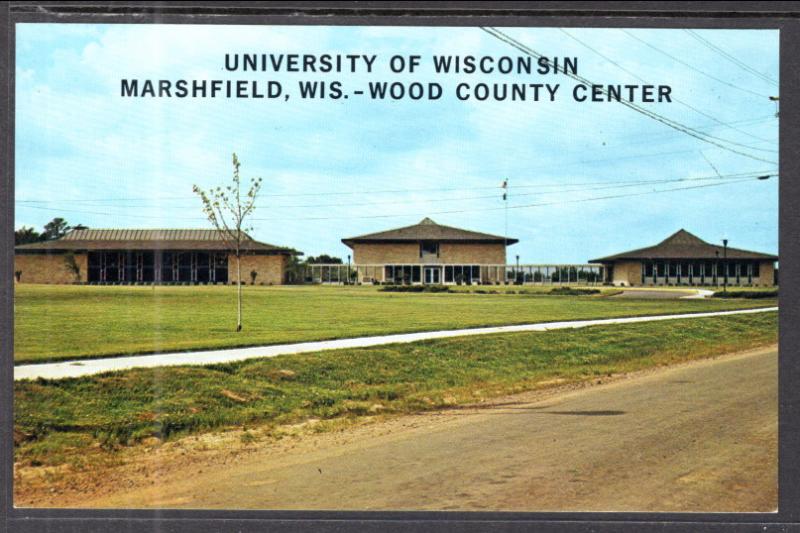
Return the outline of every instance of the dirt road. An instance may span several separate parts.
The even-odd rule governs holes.
[[[280,454],[258,451],[237,463],[185,472],[146,488],[122,489],[113,496],[80,503],[87,506],[306,509],[668,511],[773,511],[777,505],[777,349],[773,347],[658,371],[605,384],[568,391],[531,401],[534,396],[520,395],[492,407],[460,409],[398,418],[336,434],[322,434]]]

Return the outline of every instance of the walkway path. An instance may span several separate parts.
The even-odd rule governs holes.
[[[763,308],[728,311],[618,318],[538,323],[519,325],[385,335],[279,345],[189,352],[182,352],[68,361],[54,363],[32,364],[16,366],[14,372],[14,380],[43,378],[50,379],[70,378],[126,369],[184,365],[204,365],[233,362],[250,359],[346,348],[356,348],[452,337],[502,333],[578,328],[596,325],[621,324],[676,319],[685,319],[778,311],[778,307]]]
[[[651,287],[643,287],[641,288],[626,288],[619,294],[612,297],[615,298],[638,298],[653,299],[703,299],[713,296],[714,291],[703,289],[674,288]]]

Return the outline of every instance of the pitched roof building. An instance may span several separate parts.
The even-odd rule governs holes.
[[[235,280],[233,255],[224,234],[213,229],[75,229],[60,239],[15,246],[15,271],[18,282],[39,283],[225,283]],[[287,259],[298,251],[257,241],[245,234],[241,246],[244,254],[242,260],[243,281],[265,284],[284,283]]]
[[[427,283],[494,282],[492,277],[505,276],[498,268],[493,275],[488,265],[506,265],[506,246],[518,243],[517,239],[473,231],[439,224],[426,217],[417,224],[349,238],[345,238],[341,241],[353,250],[353,262],[366,268],[359,270],[360,281]]]
[[[728,247],[707,242],[682,228],[656,245],[590,260],[591,263],[602,263],[605,267],[606,281],[619,285],[722,285],[726,280],[729,285],[774,285],[774,262],[779,259],[776,255]]]
[[[517,243],[518,239],[477,232],[439,224],[427,217],[417,224],[349,238],[342,239],[343,243],[352,248],[354,244],[375,243],[405,243],[410,242],[417,243],[427,241],[458,243],[498,244],[511,245]]]

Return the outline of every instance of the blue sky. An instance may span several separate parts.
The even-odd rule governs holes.
[[[760,161],[699,140],[613,102],[576,103],[568,96],[575,82],[561,75],[435,75],[430,58],[435,54],[518,57],[521,53],[477,28],[197,26],[141,25],[17,24],[16,73],[16,225],[40,228],[56,215],[95,228],[207,227],[191,185],[214,186],[230,180],[232,151],[240,156],[243,177],[263,177],[264,189],[252,222],[256,239],[316,254],[348,255],[341,238],[415,223],[427,215],[440,223],[503,235],[507,223],[500,182],[509,179],[508,235],[521,240],[509,249],[509,260],[519,253],[521,263],[575,262],[655,243],[682,227],[711,242],[727,237],[733,247],[778,252],[778,180],[705,179],[748,173],[776,173],[778,125],[775,104],[767,98],[779,90],[762,76],[778,80],[778,31],[696,30],[714,49],[684,30],[512,28],[503,31],[544,55],[579,58],[579,74],[595,83],[647,83],[671,85],[673,98],[682,102],[642,104],[646,109],[714,136],[721,145],[771,162]],[[159,79],[248,79],[280,81],[293,94],[298,80],[341,81],[349,89],[365,88],[369,81],[437,81],[447,94],[439,101],[374,101],[364,97],[343,100],[121,99],[120,78]],[[243,53],[363,53],[379,55],[374,74],[224,73],[224,53]],[[460,81],[496,83],[561,83],[557,102],[461,102],[450,95]],[[397,75],[388,72],[388,58],[396,54],[419,54],[423,61],[418,73]],[[656,193],[651,191],[710,185],[715,186]],[[634,193],[650,193],[620,198],[597,198]]]

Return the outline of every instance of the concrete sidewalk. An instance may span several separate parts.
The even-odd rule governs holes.
[[[552,322],[506,326],[398,334],[256,347],[188,352],[182,352],[79,360],[15,366],[14,380],[43,378],[50,379],[71,378],[127,369],[185,365],[205,365],[240,361],[250,359],[346,348],[356,348],[443,338],[489,334],[578,328],[597,325],[619,324],[676,319],[686,319],[778,311],[778,307],[726,311],[604,319]]]

